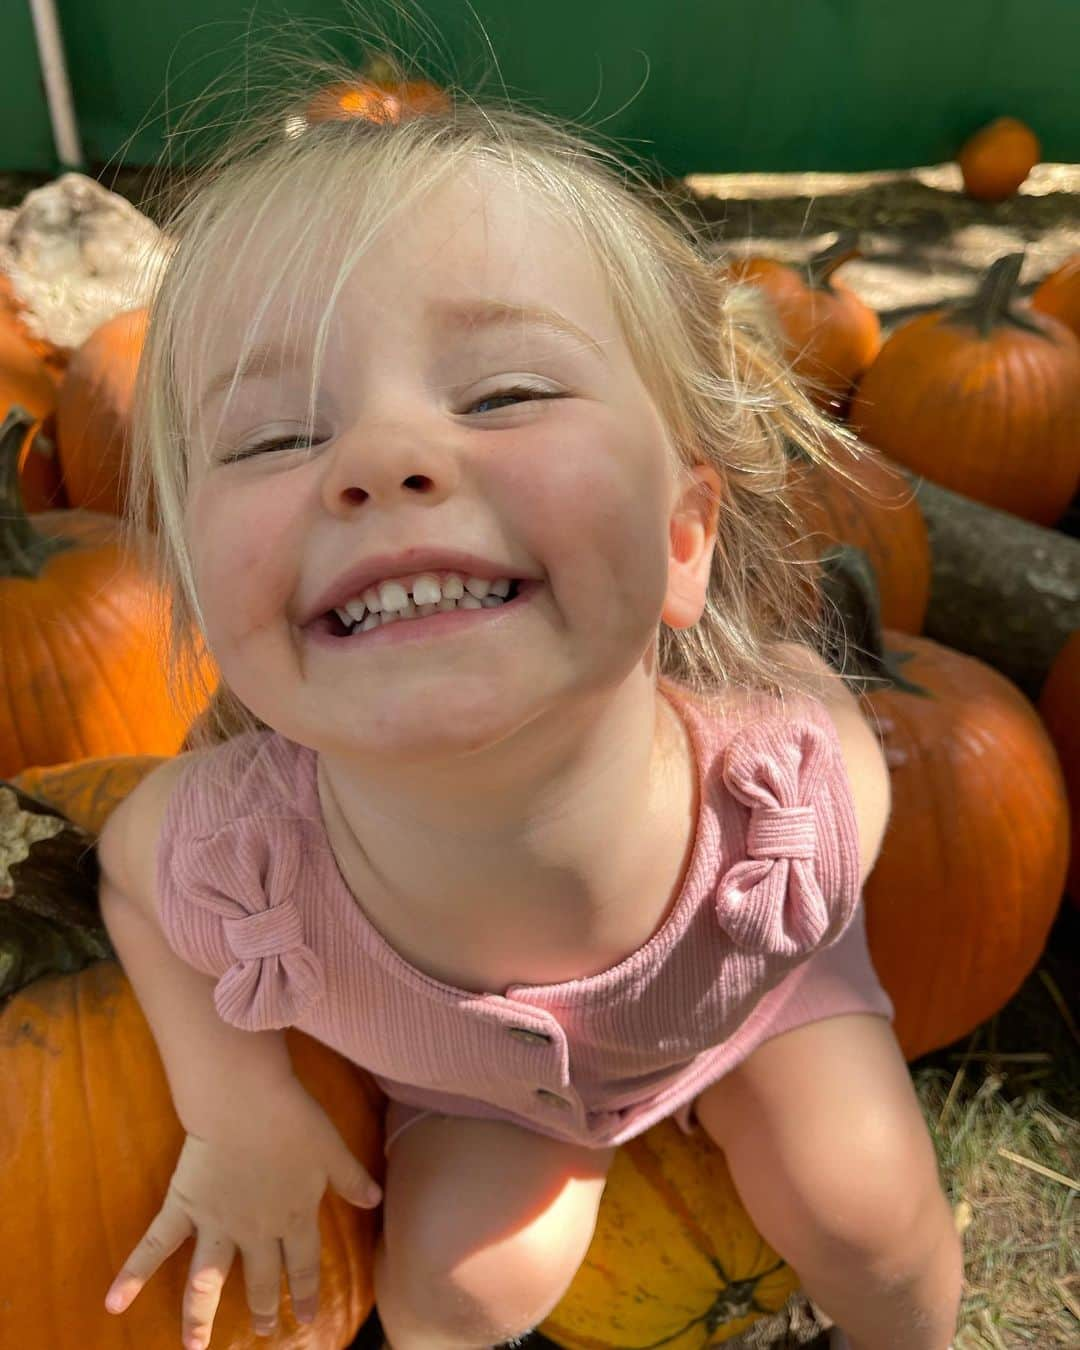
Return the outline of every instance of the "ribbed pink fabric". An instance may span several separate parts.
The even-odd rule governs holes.
[[[343,881],[323,826],[317,791],[315,753],[268,731],[241,736],[192,762],[169,801],[156,856],[161,918],[166,937],[183,960],[218,979],[214,1002],[223,1019],[246,1030],[295,1026],[370,1070],[391,1101],[388,1143],[425,1111],[508,1120],[552,1136],[599,1147],[623,1142],[670,1115],[689,1132],[694,1098],[766,1040],[787,1029],[840,1013],[869,1012],[891,1018],[894,1008],[876,976],[866,947],[855,814],[835,726],[825,707],[807,698],[785,708],[761,700],[738,719],[702,708],[677,685],[665,680],[660,688],[687,725],[699,772],[700,808],[692,854],[682,891],[661,927],[634,953],[601,974],[553,985],[515,985],[483,995],[444,984],[408,964],[383,938]]]

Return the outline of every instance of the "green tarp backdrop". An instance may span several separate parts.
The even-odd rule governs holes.
[[[965,136],[995,115],[1017,115],[1037,130],[1046,160],[1080,161],[1080,0],[420,0],[407,6],[343,0],[57,0],[84,153],[90,163],[154,163],[179,112],[226,70],[237,89],[245,51],[255,76],[267,29],[286,15],[335,30],[329,41],[352,62],[363,54],[355,36],[357,12],[384,24],[435,78],[451,73],[469,87],[486,71],[486,86],[592,125],[638,149],[669,173],[900,168],[950,159]],[[27,0],[1,0],[0,33],[4,70],[0,100],[0,169],[51,171],[55,158]],[[394,23],[395,7],[412,18]],[[243,106],[234,98],[225,117]]]

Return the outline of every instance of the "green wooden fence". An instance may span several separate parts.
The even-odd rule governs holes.
[[[256,83],[268,33],[287,16],[311,22],[350,60],[360,59],[356,14],[371,16],[417,54],[419,66],[435,76],[453,75],[471,88],[481,74],[492,92],[505,88],[527,101],[593,125],[650,157],[669,172],[897,168],[949,159],[968,133],[997,114],[1017,115],[1038,131],[1048,160],[1080,161],[1080,0],[632,0],[427,0],[406,6],[407,20],[390,19],[391,0],[350,3],[345,0],[58,0],[81,136],[89,162],[156,162],[168,126],[225,71],[237,89],[245,59]],[[48,170],[55,166],[45,100],[41,90],[27,0],[4,0],[0,8],[0,51],[5,52],[0,124],[0,169]],[[236,117],[243,104],[235,97],[213,112]]]

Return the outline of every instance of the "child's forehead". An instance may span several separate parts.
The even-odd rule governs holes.
[[[285,193],[271,210],[232,221],[231,239],[204,269],[200,301],[206,319],[191,326],[211,339],[200,350],[243,341],[262,342],[279,334],[283,323],[298,334],[318,325],[332,305],[346,298],[351,306],[382,314],[405,309],[423,299],[459,295],[588,312],[593,322],[610,323],[612,313],[607,281],[581,230],[549,200],[519,180],[477,166],[386,211],[369,205],[367,215],[376,219],[373,232],[359,193],[352,215]]]

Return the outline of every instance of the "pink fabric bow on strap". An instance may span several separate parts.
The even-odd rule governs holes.
[[[735,863],[718,884],[716,904],[720,924],[739,947],[763,955],[795,957],[812,951],[842,918],[841,912],[830,913],[815,866],[819,850],[818,821],[813,802],[833,761],[833,750],[823,730],[811,722],[778,720],[760,724],[735,736],[727,749],[723,774],[725,783],[732,795],[751,810],[746,835],[746,859]],[[846,912],[858,897],[849,897],[849,903],[832,906],[834,910]]]
[[[201,840],[189,851],[179,879],[191,901],[221,917],[222,940],[234,962],[217,981],[213,1001],[222,1019],[244,1030],[267,1030],[293,1025],[310,1005],[325,992],[325,975],[321,962],[305,942],[301,917],[294,898],[300,851],[295,848],[273,848],[267,829],[252,830],[249,822],[235,822]]]

